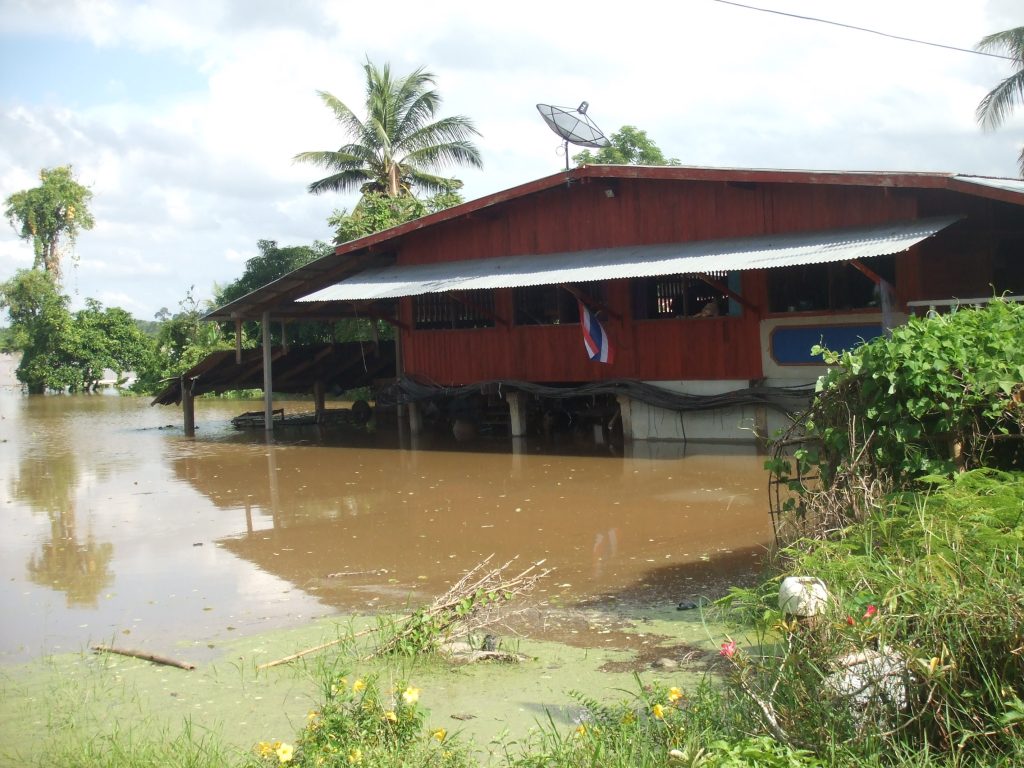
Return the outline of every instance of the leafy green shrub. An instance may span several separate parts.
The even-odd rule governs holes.
[[[945,315],[913,319],[893,331],[891,338],[878,338],[842,354],[815,347],[832,368],[818,383],[818,392],[809,410],[775,443],[773,458],[765,465],[791,493],[777,500],[782,524],[776,527],[780,540],[788,537],[787,525],[794,524],[800,534],[824,535],[864,516],[890,489],[908,487],[922,476],[986,466],[1010,470],[1024,468],[1024,306],[997,299],[983,308],[962,308]]]
[[[768,702],[793,744],[809,746],[828,742],[863,758],[890,751],[903,753],[926,748],[956,760],[969,757],[983,764],[1007,761],[1022,752],[1024,726],[1024,584],[1020,576],[1024,560],[1024,475],[977,469],[948,479],[929,478],[938,485],[932,491],[901,494],[832,540],[803,540],[786,549],[787,573],[818,576],[827,583],[833,601],[831,610],[813,630],[799,629],[778,612],[776,580],[755,591],[735,591],[724,604],[758,619],[762,650],[737,666],[736,681],[755,697]],[[900,660],[906,670],[907,695],[905,708],[882,701],[859,719],[829,684],[839,658],[852,653],[883,653]],[[763,714],[750,705],[751,716],[764,720]]]
[[[834,353],[818,349],[833,368],[819,384],[819,392],[806,425],[809,431],[821,439],[824,471],[831,476],[853,459],[851,448],[865,454],[859,470],[889,473],[898,483],[911,477],[987,465],[994,443],[1003,435],[1020,435],[1024,411],[1018,406],[1024,379],[1024,305],[995,300],[983,308],[963,308],[946,315],[910,319],[907,324],[894,330],[890,338],[879,338],[845,353]],[[1019,451],[1008,458],[1011,465],[1023,466]]]

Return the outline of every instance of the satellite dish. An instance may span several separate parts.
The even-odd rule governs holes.
[[[566,162],[566,170],[569,169],[568,146],[571,143],[578,146],[593,148],[601,148],[609,146],[610,142],[601,130],[587,117],[588,102],[584,101],[576,108],[562,107],[543,104],[536,105],[539,112],[551,130],[563,139]]]

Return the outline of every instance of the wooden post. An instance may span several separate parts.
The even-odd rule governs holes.
[[[287,324],[283,319],[281,325],[281,331],[282,349],[283,353],[288,354]]]
[[[182,374],[181,381],[181,391],[184,425],[184,435],[190,437],[194,437],[195,433],[195,423],[194,400],[192,389],[192,382],[188,380]]]
[[[270,322],[270,311],[264,311],[262,315],[262,339],[264,406],[265,428],[267,432],[273,432],[272,364]]]
[[[401,328],[395,328],[395,352],[396,382],[401,380],[403,375],[402,347],[401,346]],[[404,447],[406,426],[405,422],[406,410],[405,406],[399,402],[396,408],[396,414],[399,437],[399,444]]]
[[[242,364],[242,319],[235,317],[235,354],[236,364]]]

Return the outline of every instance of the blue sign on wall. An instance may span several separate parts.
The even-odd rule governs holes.
[[[837,351],[850,349],[864,342],[882,335],[883,331],[880,323],[856,325],[823,325],[779,326],[772,330],[769,343],[772,357],[778,365],[793,365],[822,364],[821,356],[812,356],[810,350],[815,345],[821,344],[829,349]]]

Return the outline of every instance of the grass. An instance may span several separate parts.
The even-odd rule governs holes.
[[[1024,581],[1021,576],[1024,535],[1024,476],[977,470],[934,483],[930,492],[898,495],[829,541],[800,541],[783,553],[777,574],[755,590],[736,590],[713,610],[734,622],[736,645],[723,644],[719,667],[726,671],[687,686],[640,678],[611,698],[595,690],[601,675],[584,677],[570,707],[537,712],[536,726],[481,744],[425,705],[457,697],[477,673],[483,695],[467,707],[481,715],[509,704],[513,684],[536,692],[540,665],[455,672],[431,656],[397,654],[365,665],[365,648],[343,642],[336,651],[263,674],[243,663],[217,672],[179,674],[169,685],[192,706],[218,703],[209,692],[236,698],[267,696],[270,704],[248,709],[259,736],[238,745],[238,723],[217,724],[194,716],[189,706],[174,708],[137,689],[132,670],[153,669],[139,662],[86,657],[57,663],[46,682],[3,680],[5,764],[60,766],[373,766],[552,768],[685,766],[689,768],[856,766],[943,768],[1024,765]],[[812,626],[799,625],[777,611],[778,579],[787,574],[812,574],[826,581],[832,598],[828,612]],[[903,693],[893,694],[876,679],[853,695],[836,682],[840,657],[854,653],[893,658]],[[34,727],[46,738],[30,745],[17,737]],[[589,663],[584,652],[565,664],[576,673]]]

